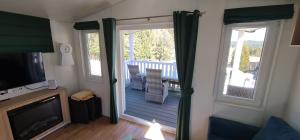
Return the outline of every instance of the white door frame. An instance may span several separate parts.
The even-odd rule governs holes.
[[[117,95],[117,102],[119,110],[118,113],[120,117],[120,118],[137,123],[148,126],[151,126],[152,123],[146,120],[136,117],[125,114],[124,112],[126,108],[125,93],[125,84],[124,80],[125,78],[123,50],[123,45],[121,40],[121,36],[122,30],[126,30],[145,29],[168,28],[173,27],[172,23],[170,22],[166,22],[162,23],[145,24],[125,25],[117,25],[116,33],[117,35],[117,51],[116,62],[117,66],[116,71],[116,76],[118,80],[116,87],[117,93],[121,93]],[[172,133],[176,134],[176,128],[164,125],[161,124],[161,130]]]

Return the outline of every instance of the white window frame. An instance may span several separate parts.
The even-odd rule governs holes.
[[[85,76],[87,80],[94,81],[98,81],[102,79],[103,75],[103,68],[102,51],[103,51],[101,45],[101,35],[99,30],[84,30],[82,31],[81,32],[82,48],[83,61],[84,69]],[[88,55],[87,45],[86,34],[88,34],[89,33],[98,33],[99,39],[99,43],[100,55],[99,53],[101,71],[100,76],[94,75],[91,74],[90,65]]]
[[[219,51],[218,66],[217,73],[215,81],[214,93],[216,97],[216,101],[221,102],[244,106],[248,106],[258,108],[262,106],[269,85],[271,74],[272,69],[273,61],[276,56],[274,55],[276,47],[278,47],[277,42],[279,32],[280,22],[278,21],[269,21],[267,22],[262,22],[242,23],[232,24],[223,26],[223,30],[221,44]],[[226,70],[228,58],[228,54],[230,46],[232,29],[239,27],[266,27],[266,32],[262,54],[260,64],[260,66],[254,92],[254,99],[248,99],[239,97],[229,96],[223,95],[223,91],[226,75]]]

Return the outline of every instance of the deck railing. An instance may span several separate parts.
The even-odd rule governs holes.
[[[161,69],[162,71],[162,76],[171,79],[178,79],[177,75],[177,71],[176,62],[162,62],[144,61],[125,61],[125,68],[126,80],[130,80],[128,68],[128,64],[134,65],[138,65],[140,73],[145,74],[147,68],[154,69]]]

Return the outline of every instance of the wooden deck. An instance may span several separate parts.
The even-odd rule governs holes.
[[[170,126],[176,128],[177,115],[177,111],[179,100],[180,99],[179,92],[169,91],[169,94],[163,105],[162,104],[151,102],[146,102],[144,98],[144,91],[135,90],[130,88],[131,87],[127,87],[125,91],[126,93],[126,107],[125,114],[136,117],[146,120],[151,121],[155,120],[157,122],[164,125]]]

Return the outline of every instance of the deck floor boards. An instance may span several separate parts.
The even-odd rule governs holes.
[[[126,98],[126,107],[125,114],[143,119],[148,121],[152,121],[154,120],[159,123],[176,128],[177,114],[177,110],[180,97],[178,96],[179,92],[171,91],[170,90],[167,98],[164,103],[164,104],[155,103],[153,102],[149,102],[145,101],[145,95],[144,91],[135,90],[130,88],[131,87],[127,87],[125,90]]]

